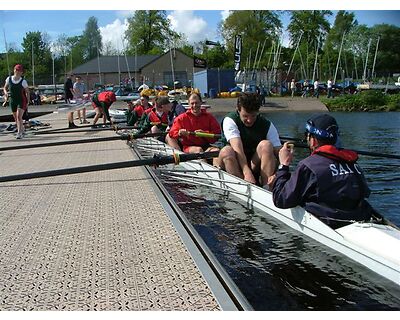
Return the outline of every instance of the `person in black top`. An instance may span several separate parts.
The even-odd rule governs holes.
[[[338,228],[346,225],[354,221],[365,221],[370,219],[374,210],[365,199],[371,194],[362,170],[357,163],[358,155],[353,150],[340,149],[335,146],[338,138],[338,126],[336,120],[328,114],[319,114],[310,118],[306,124],[306,138],[312,155],[300,161],[293,174],[289,172],[289,166],[293,159],[293,153],[287,141],[279,152],[280,165],[277,172],[273,188],[273,202],[279,208],[291,208],[299,205],[303,207],[322,221],[333,228]]]
[[[64,95],[65,103],[70,103],[70,99],[71,101],[73,98],[73,84],[70,73],[69,75],[68,73],[67,78],[64,84]]]

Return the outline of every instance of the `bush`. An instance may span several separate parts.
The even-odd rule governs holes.
[[[368,90],[357,94],[340,96],[333,99],[322,99],[322,101],[327,107],[331,111],[400,111],[400,94],[386,95],[382,92],[377,90]]]

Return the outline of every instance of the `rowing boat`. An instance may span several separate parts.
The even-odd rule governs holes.
[[[254,207],[259,209],[267,216],[273,217],[295,230],[329,247],[399,285],[400,285],[400,229],[386,220],[379,222],[355,222],[335,230],[331,228],[301,207],[286,209],[277,208],[273,203],[271,192],[229,174],[202,161],[191,161],[179,164],[182,169],[175,168],[167,172],[168,176],[178,180],[219,189],[225,193],[247,203],[250,208]],[[146,151],[155,154],[172,155],[176,150],[153,138],[146,138],[135,141],[133,145],[140,152]]]
[[[59,105],[53,113],[67,113],[76,111],[84,108],[87,108],[92,105],[91,101],[84,100],[80,100],[73,103]]]

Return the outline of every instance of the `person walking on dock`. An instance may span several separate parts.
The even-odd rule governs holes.
[[[296,86],[295,81],[296,80],[292,79],[290,84],[291,96],[293,99],[296,90]]]
[[[358,156],[355,151],[335,148],[335,143],[337,142],[339,129],[336,120],[328,114],[318,114],[310,118],[306,124],[306,139],[311,152],[310,156],[300,162],[293,173],[289,173],[289,167],[293,159],[293,152],[286,142],[279,153],[280,164],[273,187],[273,202],[279,208],[291,208],[299,205],[304,207],[309,212],[316,216],[325,223],[333,228],[338,228],[350,223],[350,220],[363,221],[370,219],[373,210],[365,199],[370,195],[370,190],[367,185],[363,172],[357,163]]]
[[[218,160],[218,166],[230,173],[251,183],[261,185],[267,189],[271,188],[274,177],[277,167],[277,157],[281,144],[278,132],[272,122],[259,113],[260,105],[260,101],[259,96],[253,93],[243,93],[238,97],[237,104],[237,110],[228,114],[223,120],[222,124],[223,134],[222,143],[225,145],[220,152]]]
[[[301,98],[302,97],[303,98],[307,98],[309,89],[309,84],[307,80],[304,80],[302,88],[303,89],[302,94]]]
[[[319,98],[319,80],[318,78],[314,81],[313,88],[314,86],[314,90],[313,97]]]
[[[30,95],[27,81],[23,78],[24,69],[21,64],[14,65],[14,75],[7,77],[3,90],[4,92],[5,99],[9,101],[9,104],[11,108],[15,122],[16,122],[17,132],[16,138],[19,139],[23,138],[24,132],[25,130],[23,122],[23,116],[27,109],[29,99]]]
[[[333,83],[331,78],[329,78],[327,82],[327,98],[334,98],[333,93]]]

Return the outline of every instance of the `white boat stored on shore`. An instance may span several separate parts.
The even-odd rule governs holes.
[[[180,169],[168,170],[165,174],[178,180],[219,189],[226,194],[242,200],[250,207],[258,208],[268,216],[274,217],[293,229],[329,247],[382,276],[400,285],[400,229],[384,219],[380,221],[362,222],[354,222],[344,227],[334,230],[301,207],[297,207],[289,209],[279,209],[273,204],[272,193],[268,191],[229,174],[202,161],[193,161],[180,163]],[[141,151],[149,152],[155,154],[170,155],[177,151],[153,138],[146,138],[135,141],[134,147]]]

